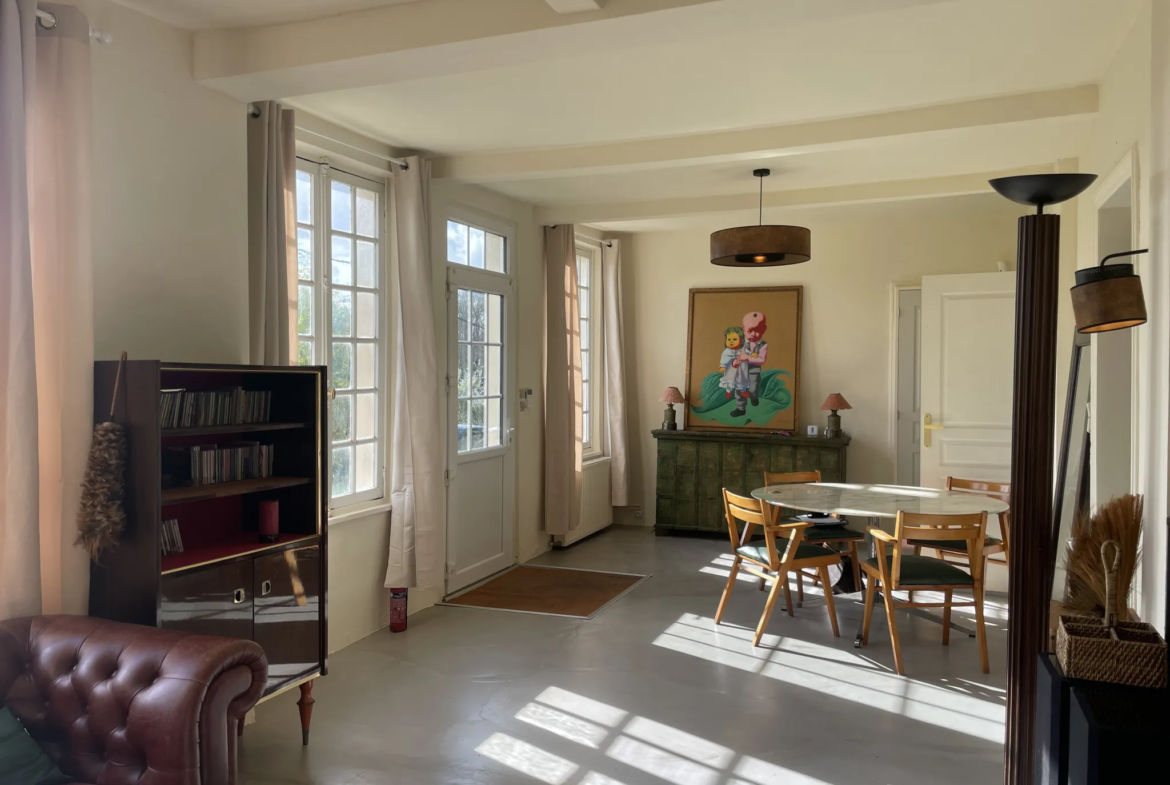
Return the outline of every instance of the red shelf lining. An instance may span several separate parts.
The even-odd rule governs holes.
[[[182,553],[162,556],[161,566],[163,574],[211,562],[223,560],[250,553],[262,551],[297,541],[314,539],[317,535],[294,534],[280,534],[276,543],[260,543],[256,532],[239,531],[229,536],[224,536],[215,542],[188,549]]]

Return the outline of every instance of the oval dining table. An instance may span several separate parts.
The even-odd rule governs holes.
[[[1008,511],[1010,505],[999,499],[966,492],[957,492],[924,487],[843,483],[797,483],[758,488],[752,491],[752,496],[773,505],[793,510],[841,516],[861,516],[869,518],[871,525],[884,529],[881,522],[895,520],[898,512],[937,514],[966,514],[982,512],[998,514]],[[937,623],[942,621],[921,609],[909,609],[912,613]],[[974,632],[952,623],[953,628],[974,638]],[[860,624],[853,645],[861,647],[862,631]],[[876,557],[872,536],[867,534],[871,557]],[[821,587],[828,592],[832,587]]]

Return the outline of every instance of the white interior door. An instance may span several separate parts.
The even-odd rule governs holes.
[[[922,420],[921,485],[929,487],[943,488],[947,476],[1006,482],[1010,477],[1015,301],[1015,272],[923,277],[922,287],[922,327],[921,392]]]
[[[515,463],[513,442],[514,336],[514,300],[509,276],[470,268],[450,266],[448,292],[448,341],[449,461],[447,563],[447,594],[456,591],[515,564],[514,543]]]
[[[923,277],[922,287],[921,409],[922,413],[921,486],[944,488],[946,476],[993,481],[1010,481],[1015,302],[1015,272]],[[1007,591],[1007,571],[999,568],[989,569],[985,585],[990,592]],[[998,516],[988,516],[988,535],[1001,538]]]

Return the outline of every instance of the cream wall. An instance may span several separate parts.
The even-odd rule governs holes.
[[[112,45],[93,45],[93,248],[95,299],[95,357],[113,359],[122,349],[137,359],[158,358],[176,361],[247,362],[246,114],[243,104],[194,83],[191,78],[192,35],[105,0],[74,2],[88,15],[91,25],[114,35]]]
[[[1132,154],[1137,170],[1137,232],[1134,248],[1150,247],[1153,221],[1151,187],[1156,168],[1153,156],[1151,125],[1153,9],[1147,1],[1142,8],[1099,84],[1100,106],[1087,144],[1080,155],[1079,170],[1098,174],[1101,179],[1078,200],[1077,257],[1062,259],[1062,290],[1074,285],[1074,269],[1098,263],[1099,238],[1096,193],[1127,154]],[[1132,479],[1133,490],[1145,496],[1145,532],[1142,567],[1136,606],[1142,618],[1163,625],[1166,572],[1166,534],[1164,524],[1167,511],[1166,479],[1165,386],[1168,362],[1165,352],[1154,345],[1166,345],[1156,332],[1165,329],[1155,317],[1161,297],[1154,284],[1166,258],[1155,255],[1135,258],[1138,274],[1142,275],[1151,322],[1130,331],[1135,345],[1134,356],[1132,442],[1127,450],[1122,439],[1111,450],[1109,439],[1102,440],[1105,450],[1093,456],[1098,465],[1133,460],[1136,471]],[[1061,296],[1061,369],[1067,369],[1066,354],[1074,328],[1069,298]],[[1117,387],[1117,376],[1102,372],[1094,375],[1094,394],[1101,398]],[[1057,376],[1061,401],[1068,372],[1064,370]],[[1105,416],[1097,416],[1102,428],[1111,425]],[[1094,352],[1103,339],[1094,337]]]
[[[820,405],[829,392],[842,392],[854,409],[842,413],[843,427],[852,438],[847,455],[849,481],[892,482],[895,478],[895,449],[890,426],[890,389],[892,284],[919,284],[923,275],[994,272],[1001,261],[1014,268],[1017,207],[991,195],[809,211],[799,218],[812,232],[812,261],[797,266],[756,270],[733,270],[709,264],[709,236],[705,231],[633,234],[624,242],[624,291],[631,446],[631,503],[644,505],[643,524],[653,524],[656,445],[649,431],[660,426],[663,405],[657,401],[666,386],[684,387],[689,288],[801,284],[804,288],[802,360],[800,390],[801,424],[825,424]]]
[[[114,35],[113,45],[92,47],[93,138],[92,157],[92,238],[95,358],[112,360],[124,349],[135,359],[231,362],[247,361],[247,310],[246,147],[244,105],[195,84],[190,77],[192,36],[106,0],[62,1],[83,9],[93,26]],[[88,600],[88,566],[84,553],[70,552],[63,578],[63,611],[85,614]]]

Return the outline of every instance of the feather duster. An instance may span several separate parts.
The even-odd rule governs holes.
[[[84,547],[93,561],[98,562],[103,551],[116,545],[126,522],[126,515],[124,506],[125,470],[127,451],[127,436],[124,426],[112,421],[98,424],[95,428],[82,489],[82,496],[78,516],[78,533],[76,544]],[[127,355],[122,353],[115,382],[110,417],[114,415],[122,371]]]

